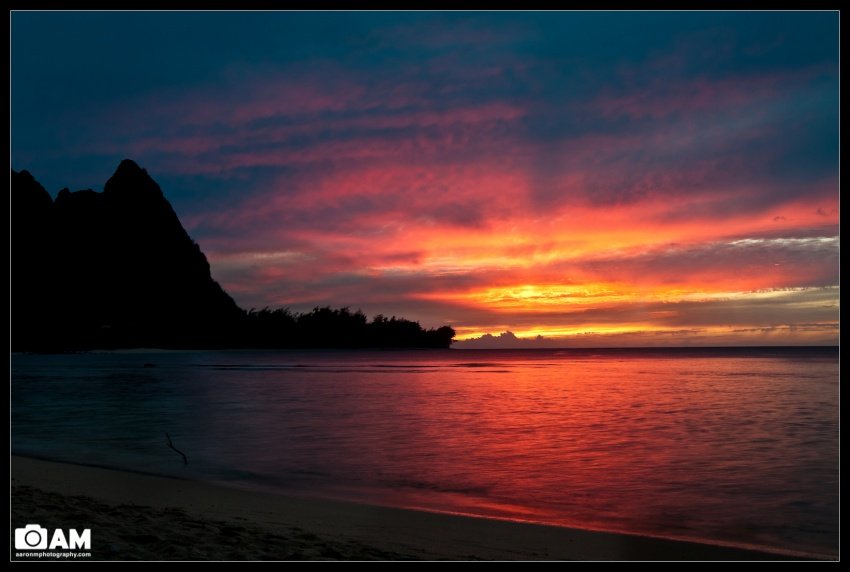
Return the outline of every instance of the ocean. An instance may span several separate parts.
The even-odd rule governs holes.
[[[839,356],[837,348],[678,349],[337,351],[140,351],[11,356],[11,452],[70,462],[175,476],[276,493],[349,500],[393,506],[768,549],[828,558],[839,556]],[[166,445],[166,433],[190,463]]]

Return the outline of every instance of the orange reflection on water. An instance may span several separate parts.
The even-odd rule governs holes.
[[[575,360],[549,353],[536,357],[489,361],[483,351],[472,361],[399,378],[398,397],[381,412],[380,430],[370,434],[368,451],[374,468],[394,485],[377,494],[386,503],[558,524],[748,544],[780,546],[786,520],[835,513],[828,500],[835,498],[837,473],[837,439],[821,430],[825,421],[837,427],[834,364],[753,358],[670,358],[586,353]],[[814,371],[821,371],[817,381],[806,383]]]
[[[190,451],[192,476],[290,493],[340,497],[358,501],[627,532],[782,548],[832,556],[838,555],[838,354],[816,348],[645,350],[615,350],[339,352],[185,352],[14,357],[13,392],[14,441],[17,447],[62,459],[75,452],[90,462],[140,470],[167,468],[174,459],[151,434],[151,418]],[[115,438],[93,440],[105,418],[112,426]],[[157,363],[140,374],[139,363]]]

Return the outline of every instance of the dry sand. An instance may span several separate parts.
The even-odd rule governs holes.
[[[785,556],[735,548],[618,534],[476,518],[317,499],[295,498],[228,488],[190,481],[13,456],[11,460],[11,529],[35,522],[49,529],[91,528],[91,551],[93,560],[570,560],[785,560]]]

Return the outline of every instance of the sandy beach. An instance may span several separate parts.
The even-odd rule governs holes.
[[[93,560],[759,560],[785,560],[787,556],[728,547],[610,533],[425,512],[318,499],[295,498],[221,487],[205,483],[11,456],[11,524],[13,529],[35,522],[47,528],[91,528]]]
[[[318,499],[294,498],[226,488],[198,482],[12,456],[11,524],[13,529],[33,522],[48,528],[91,528],[93,560],[785,560],[786,556],[727,547],[618,534],[424,512]]]

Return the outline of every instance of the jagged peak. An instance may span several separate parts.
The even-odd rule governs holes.
[[[149,175],[146,170],[142,168],[134,161],[130,159],[122,160],[114,173],[106,183],[104,187],[104,194],[110,194],[115,192],[135,194],[144,193],[151,193],[161,197],[162,193],[158,185]]]
[[[13,168],[11,171],[11,176],[30,183],[34,183],[40,187],[42,187],[29,171],[25,169],[20,171],[15,171]]]
[[[10,181],[12,192],[13,200],[19,200],[25,197],[27,201],[45,206],[53,202],[53,199],[40,183],[34,178],[30,172],[26,170],[16,171],[12,168]]]
[[[146,171],[139,166],[135,161],[125,158],[120,163],[114,175],[121,175],[125,176],[136,175],[146,175]]]

